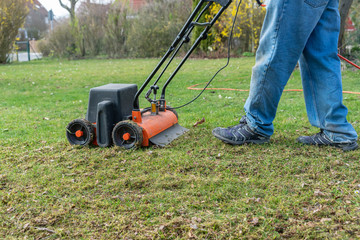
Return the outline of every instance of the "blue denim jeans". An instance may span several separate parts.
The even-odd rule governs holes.
[[[333,142],[348,142],[357,140],[357,134],[354,128],[347,120],[347,108],[343,105],[341,71],[340,61],[337,55],[337,45],[340,26],[340,19],[338,9],[338,0],[269,0],[267,10],[260,38],[259,46],[256,56],[256,63],[253,69],[249,96],[245,104],[245,110],[249,126],[256,132],[265,136],[271,136],[274,130],[273,122],[282,92],[298,61],[299,61],[307,113],[309,120],[312,125],[321,129]]]

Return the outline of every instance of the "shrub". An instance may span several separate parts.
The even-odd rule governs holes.
[[[108,15],[107,12],[110,5],[102,5],[88,2],[84,2],[81,6],[82,8],[79,14],[78,19],[79,25],[81,30],[82,43],[83,51],[88,55],[95,56],[105,52],[105,42],[104,38],[105,34],[105,27],[107,20]]]
[[[255,54],[251,52],[244,52],[243,51],[242,56],[247,57],[253,57]]]
[[[128,16],[129,10],[127,1],[122,1],[116,0],[112,5],[109,11],[106,27],[105,42],[106,43],[105,47],[107,54],[111,57],[123,57],[127,56],[126,43],[130,25],[130,20],[128,20]]]
[[[249,0],[245,0],[241,2],[238,14],[236,23],[235,23],[233,35],[233,49],[239,52],[251,52],[255,53],[255,51],[259,43],[260,34],[264,17],[266,12],[264,8],[258,7],[255,1]],[[233,2],[229,7],[223,14],[215,25],[213,31],[215,40],[214,41],[213,48],[216,50],[222,49],[226,46],[229,36],[237,8],[237,1],[233,1]],[[216,4],[211,7],[211,15],[213,15],[219,11],[220,5]]]
[[[74,44],[75,40],[72,33],[72,28],[67,19],[65,19],[57,24],[57,25],[47,38],[46,46],[43,46],[40,48],[46,52],[42,52],[44,55],[50,49],[51,52],[53,52],[54,56],[59,57],[72,57],[75,51],[76,51],[76,47]]]
[[[0,3],[0,63],[6,63],[8,59],[8,54],[12,51],[16,37],[18,33],[18,29],[24,24],[25,19],[28,12],[26,5],[27,0],[1,0]]]
[[[126,44],[131,56],[138,57],[157,57],[164,54],[178,33],[185,22],[191,11],[191,1],[187,0],[183,1],[178,1],[156,0],[144,7],[136,18],[132,19],[132,26],[130,30]]]
[[[43,40],[38,40],[37,43],[38,50],[41,52],[44,57],[50,56],[51,50],[50,46],[47,40],[45,39],[41,39]]]
[[[198,49],[203,51],[206,52],[210,49],[212,49],[211,46],[214,40],[213,34],[210,33],[213,31],[210,31],[207,37],[207,39],[201,41],[201,42]],[[202,27],[195,27],[193,31],[192,38],[192,42],[195,42],[196,40],[200,35],[203,32],[204,28]],[[210,15],[210,9],[206,10],[202,16],[200,17],[199,22],[206,22],[206,16]],[[197,6],[200,1],[201,0],[193,0],[193,10]],[[205,3],[204,2],[203,7],[207,4]]]

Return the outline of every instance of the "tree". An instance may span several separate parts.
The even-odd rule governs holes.
[[[242,0],[235,24],[233,34],[233,47],[241,52],[252,52],[254,53],[259,43],[259,39],[263,21],[265,14],[265,9],[258,6],[256,2],[252,0]],[[234,19],[239,1],[234,1],[223,14],[219,21],[215,25],[215,32],[213,48],[218,49],[224,49],[225,44],[227,43]],[[221,5],[213,5],[210,10],[212,15],[219,11]]]
[[[78,0],[68,0],[70,3],[70,7],[63,3],[62,0],[59,0],[60,5],[69,12],[70,16],[71,31],[72,37],[73,35],[74,42],[70,44],[71,46],[69,50],[72,54],[70,55],[74,55],[81,54],[81,56],[85,56],[85,49],[83,45],[83,37],[79,28],[77,19],[75,14],[75,10],[76,4],[80,1]],[[88,0],[89,3],[90,0]]]
[[[349,11],[353,2],[353,0],[341,0],[339,7],[340,16],[341,20],[341,25],[339,37],[338,45],[340,49],[340,53],[343,54],[345,53],[345,47],[346,47],[344,43],[344,34],[347,20],[349,13]]]
[[[63,3],[62,0],[59,0],[60,5],[69,12],[71,21],[71,24],[74,25],[76,24],[76,19],[75,10],[76,4],[80,1],[78,0],[68,0],[70,3],[70,7]]]
[[[172,1],[166,0],[152,0],[146,5],[139,9],[138,16],[129,22],[130,28],[125,40],[126,49],[131,57],[161,57],[168,49],[168,48],[183,26],[188,17],[191,10],[191,0]],[[184,49],[189,46],[184,46]]]
[[[351,19],[355,27],[355,30],[353,31],[348,32],[346,35],[346,43],[352,45],[353,47],[352,52],[356,51],[359,60],[360,62],[360,1],[354,1],[349,12],[349,16]]]
[[[28,13],[28,9],[26,6],[26,2],[29,0],[1,0],[0,3],[0,63],[7,63],[8,54],[12,51],[16,37],[18,33],[19,28],[23,26],[25,20]]]
[[[83,2],[77,10],[77,16],[82,35],[84,39],[83,44],[84,42],[84,49],[86,45],[86,54],[89,54],[95,56],[105,51],[104,46],[104,38],[107,20],[108,16],[108,12],[110,11],[110,4],[93,3],[87,2]]]
[[[105,35],[105,44],[107,53],[111,57],[123,57],[127,55],[126,41],[129,34],[130,22],[127,17],[130,15],[128,6],[130,2],[126,1],[115,0],[112,4],[108,14],[107,24],[105,30],[106,34]]]

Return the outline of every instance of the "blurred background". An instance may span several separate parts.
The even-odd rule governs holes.
[[[86,58],[132,58],[159,57],[166,51],[181,28],[192,10],[200,0],[58,0],[1,0],[0,25],[0,64],[12,61],[24,61],[46,57],[77,59]],[[234,36],[232,40],[232,56],[253,56],[258,45],[261,28],[266,9],[258,6],[255,0],[243,0],[240,9],[236,24]],[[360,32],[358,28],[360,21],[360,1],[346,0],[340,0],[340,11],[343,24],[339,42],[339,51],[354,61],[359,63],[360,53]],[[207,40],[203,41],[195,56],[216,58],[226,56],[227,50],[227,42],[231,25],[235,14],[238,1],[234,1],[212,30]],[[205,14],[203,21],[211,17],[217,9],[216,5]],[[202,29],[198,28],[193,32],[192,41],[198,37]],[[10,25],[9,21],[14,21]]]

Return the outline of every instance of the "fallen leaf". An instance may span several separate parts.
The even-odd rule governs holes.
[[[262,200],[259,198],[252,197],[252,198],[247,199],[246,203],[247,201],[247,203],[252,202],[257,202],[258,203]]]
[[[201,120],[196,122],[193,126],[193,127],[197,127],[199,125],[204,123],[205,121],[205,120],[204,116]]]
[[[330,218],[323,218],[319,221],[322,223],[327,222],[333,220]]]
[[[195,224],[190,224],[190,228],[195,229],[195,230],[198,229],[197,225]]]
[[[7,212],[10,213],[14,211],[16,209],[12,207],[11,207],[7,209]]]
[[[317,196],[325,196],[326,194],[317,189],[317,190],[314,191],[314,195]]]
[[[257,226],[259,223],[259,218],[256,217],[252,219],[251,224],[254,224],[252,225]]]
[[[30,223],[26,223],[23,227],[23,229],[27,229],[29,227]]]
[[[192,219],[191,219],[193,223],[199,222],[199,223],[203,220],[200,218],[196,217],[192,217]]]
[[[39,227],[33,227],[39,231],[45,231],[51,233],[55,233],[55,231],[47,228]]]

